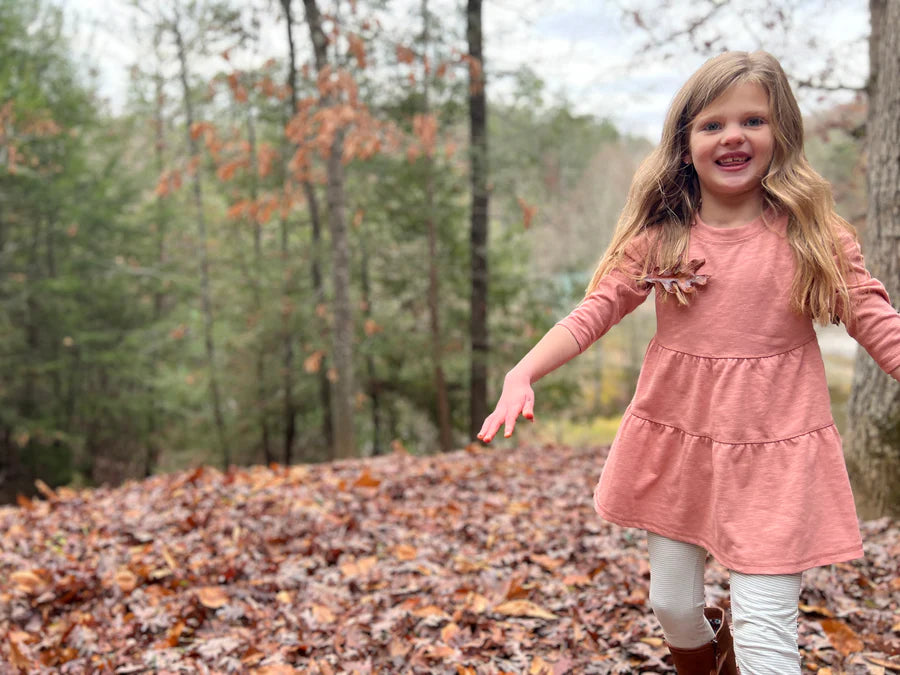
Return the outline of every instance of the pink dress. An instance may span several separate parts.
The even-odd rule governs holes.
[[[794,262],[786,234],[787,218],[782,216],[767,224],[762,218],[737,228],[714,228],[697,219],[691,231],[689,259],[706,259],[697,273],[710,275],[707,283],[689,296],[689,306],[680,306],[673,295],[662,303],[659,290],[656,299],[657,331],[647,348],[635,395],[626,410],[594,493],[595,511],[618,525],[640,528],[702,546],[727,568],[750,574],[784,574],[863,556],[863,549],[840,438],[832,417],[823,361],[811,320],[790,310],[789,299]],[[887,373],[900,366],[900,318],[881,283],[867,272],[858,244],[849,234],[841,237],[852,268],[847,282],[859,319],[847,329]],[[561,322],[584,350],[648,297],[650,288],[616,270],[601,281],[600,286]],[[638,274],[647,250],[646,234],[634,239],[627,251],[627,266]]]

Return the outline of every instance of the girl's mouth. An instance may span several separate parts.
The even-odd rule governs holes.
[[[736,154],[726,155],[716,160],[715,163],[722,168],[735,170],[743,167],[750,161],[751,157],[742,153],[740,154]]]

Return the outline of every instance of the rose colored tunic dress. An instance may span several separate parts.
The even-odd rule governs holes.
[[[795,264],[786,236],[787,218],[782,216],[767,224],[762,217],[738,228],[714,228],[697,219],[692,227],[688,259],[706,259],[697,273],[710,275],[707,283],[689,296],[689,306],[680,306],[673,295],[662,303],[659,290],[656,298],[657,331],[648,346],[634,397],[626,411],[593,496],[595,508],[605,519],[620,525],[640,528],[702,546],[726,567],[746,574],[784,574],[863,556],[863,549],[839,434],[832,419],[823,361],[811,320],[790,310],[789,295]],[[867,272],[858,244],[848,233],[840,236],[851,266],[847,282],[858,316],[847,329],[887,373],[900,366],[900,318],[881,283]],[[598,288],[562,321],[583,351],[649,296],[650,288],[617,270],[603,278]],[[647,235],[636,236],[626,251],[626,266],[638,275],[647,249]]]

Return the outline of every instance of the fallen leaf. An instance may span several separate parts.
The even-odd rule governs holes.
[[[552,675],[552,666],[540,656],[535,656],[532,661],[528,671],[528,675]]]
[[[8,640],[10,647],[10,651],[12,655],[12,664],[19,669],[25,669],[25,672],[29,672],[35,664],[21,651],[19,644],[18,645],[11,635]]]
[[[209,586],[196,589],[197,596],[202,605],[210,609],[218,609],[226,605],[229,600],[228,596],[224,588],[220,586]]]
[[[696,292],[697,287],[706,285],[710,275],[696,274],[697,270],[705,263],[705,259],[693,259],[685,265],[682,260],[674,268],[661,270],[658,266],[654,267],[649,274],[642,278],[643,282],[653,284],[662,289],[667,293],[676,295],[680,303],[686,303],[685,294]]]
[[[50,501],[57,501],[57,495],[55,491],[47,485],[43,480],[37,479],[35,481],[35,485],[39,492],[46,498]]]
[[[558,618],[555,614],[543,608],[528,600],[512,600],[500,604],[492,608],[494,612],[510,616],[554,619]]]
[[[563,565],[566,561],[559,559],[553,558],[549,556],[540,554],[530,555],[531,560],[532,560],[548,571],[553,572]]]
[[[434,605],[428,605],[412,612],[413,616],[420,618],[440,618],[449,620],[451,618],[441,609]]]
[[[394,547],[392,550],[394,557],[402,561],[407,561],[414,560],[417,556],[417,549],[410,545],[402,544]]]
[[[589,586],[593,584],[589,576],[584,574],[571,574],[565,576],[563,579],[563,584],[571,586]]]
[[[252,675],[295,675],[298,673],[305,672],[286,664],[274,664],[264,666],[251,670]]]
[[[382,481],[374,477],[368,470],[364,470],[357,480],[353,483],[353,487],[378,487]]]
[[[441,638],[444,642],[448,643],[456,636],[460,634],[460,629],[459,625],[454,622],[450,622],[445,625],[441,630]]]
[[[177,646],[180,640],[180,636],[184,633],[186,626],[185,622],[182,620],[178,620],[174,625],[170,627],[167,633],[166,643],[169,647],[173,648]]]
[[[42,588],[45,584],[44,580],[34,572],[29,570],[25,570],[12,573],[9,578],[12,583],[21,591],[31,594]]]
[[[463,608],[478,614],[485,612],[490,607],[490,602],[487,597],[481,594],[473,592],[470,592],[467,596]]]
[[[312,609],[313,616],[318,623],[323,624],[328,624],[333,623],[336,619],[335,614],[326,606],[318,604],[313,604]]]
[[[893,661],[873,656],[866,656],[866,660],[874,664],[896,672],[900,672],[900,661],[897,660]]]
[[[139,581],[136,575],[130,570],[126,568],[123,568],[116,572],[115,579],[116,583],[123,592],[129,593],[135,589]]]
[[[368,557],[344,563],[339,567],[344,577],[351,578],[360,577],[366,575],[377,563],[377,556],[370,556]]]
[[[456,650],[446,645],[429,645],[423,650],[423,655],[432,659],[447,659],[455,655]]]
[[[862,651],[865,646],[857,634],[847,625],[843,622],[837,619],[821,619],[819,622],[829,639],[833,647],[845,657],[852,653]]]

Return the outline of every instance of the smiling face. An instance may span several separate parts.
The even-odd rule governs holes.
[[[733,206],[755,200],[762,204],[761,181],[768,171],[773,155],[774,143],[768,94],[762,86],[754,82],[745,82],[731,87],[699,112],[690,125],[689,148],[683,159],[693,165],[697,175],[704,205]]]

